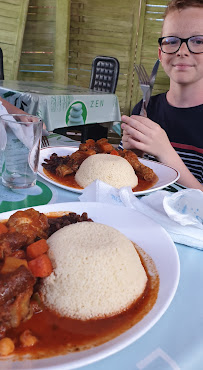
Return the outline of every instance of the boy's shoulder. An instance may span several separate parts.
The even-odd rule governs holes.
[[[167,102],[166,95],[166,91],[165,93],[161,93],[156,95],[151,96],[149,104],[151,106],[157,104],[162,104]]]
[[[148,112],[148,109],[156,108],[158,106],[156,105],[165,104],[166,100],[166,93],[161,93],[156,95],[151,96],[147,110]],[[133,109],[132,114],[133,115],[139,115],[141,108],[142,104],[142,100],[140,100],[135,106]]]

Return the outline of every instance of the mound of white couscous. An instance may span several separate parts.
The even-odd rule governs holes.
[[[102,181],[118,189],[125,186],[129,186],[133,189],[138,183],[138,179],[135,173],[133,168],[127,160],[119,156],[107,154],[96,154],[90,156],[84,160],[75,175],[75,179],[80,186],[84,188],[92,182],[97,179]]]
[[[53,264],[54,270],[50,276],[44,279],[43,285],[41,290],[45,304],[56,311],[63,316],[84,320],[111,316],[121,312],[126,309],[142,295],[145,289],[147,281],[147,275],[142,265],[138,254],[132,242],[119,231],[111,227],[101,224],[93,222],[80,222],[65,227],[54,233],[47,241],[49,245],[49,256]]]

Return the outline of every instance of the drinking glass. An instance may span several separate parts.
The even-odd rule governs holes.
[[[7,187],[17,189],[28,188],[36,184],[38,166],[41,143],[42,129],[43,122],[40,118],[32,115],[24,114],[6,114],[0,116],[0,148],[2,155],[2,184]]]

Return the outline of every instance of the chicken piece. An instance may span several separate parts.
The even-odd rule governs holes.
[[[137,156],[133,151],[129,150],[123,150],[121,156],[127,160],[132,166],[135,171],[138,171],[141,165],[141,163],[139,161]],[[119,153],[120,155],[120,150]]]
[[[82,151],[86,151],[90,149],[96,150],[95,149],[95,141],[92,139],[87,139],[85,143],[81,143],[79,146],[79,150]]]
[[[107,143],[108,141],[108,139],[106,138],[100,138],[102,139],[98,139],[96,142],[96,144]]]
[[[69,160],[69,155],[65,156],[59,156],[55,153],[53,153],[50,157],[49,159],[44,159],[44,162],[42,164],[43,167],[50,172],[54,174],[56,173],[56,169],[59,165],[68,164]]]
[[[59,165],[56,169],[56,175],[58,175],[60,177],[65,177],[67,175],[74,173],[74,172],[70,165],[63,164]]]
[[[88,150],[82,151],[79,150],[71,154],[70,158],[68,160],[67,164],[63,164],[59,165],[56,169],[56,174],[61,177],[71,174],[77,171],[81,164],[88,156],[96,154],[96,152],[94,149],[90,148]]]
[[[70,158],[73,160],[72,168],[74,172],[78,172],[77,171],[81,164],[88,156],[87,152],[85,151],[81,151],[79,150],[71,154]]]
[[[137,156],[133,151],[124,149],[125,150],[119,150],[119,155],[126,159],[132,166],[135,171],[137,176],[138,176],[146,181],[152,181],[155,175],[153,170],[140,162]]]
[[[120,156],[119,155],[118,150],[117,149],[113,149],[110,153],[112,155]]]
[[[137,171],[137,175],[142,178],[146,181],[152,181],[155,175],[154,171],[150,168],[142,164],[141,163],[139,170]]]
[[[85,152],[87,156],[93,155],[97,154],[95,150],[96,149],[91,148],[89,149]]]
[[[28,239],[26,235],[16,232],[7,232],[9,233],[2,234],[0,237],[0,260],[4,258],[5,256],[9,256],[16,251],[21,248],[27,245],[27,241]]]
[[[118,152],[121,157],[124,157],[125,155],[126,152],[127,154],[128,150],[126,149],[118,149]]]
[[[0,338],[5,336],[6,330],[10,328],[18,327],[21,321],[23,321],[29,319],[32,315],[32,310],[30,306],[30,297],[31,297],[33,293],[33,289],[31,288],[27,288],[24,292],[20,293],[13,302],[8,303],[1,307],[0,316]]]
[[[30,244],[34,242],[37,237],[40,238],[46,239],[47,237],[48,229],[49,225],[48,224],[48,220],[45,214],[41,213],[40,213],[32,208],[29,209],[24,211],[18,211],[13,214],[9,219],[6,224],[8,228],[11,228],[20,233],[27,236],[27,244]]]
[[[12,301],[14,297],[18,296],[18,294],[23,293],[30,284],[33,288],[33,286],[36,280],[35,279],[30,271],[23,265],[21,265],[14,271],[10,273],[2,274],[0,276],[0,307],[9,301]]]
[[[107,154],[111,152],[114,148],[112,145],[112,144],[109,143],[107,139],[103,138],[96,141],[96,149],[98,153],[107,153]]]
[[[33,287],[35,283],[35,279],[29,270],[24,266],[20,266],[18,269],[11,273],[4,274],[0,275],[0,336],[3,337],[5,333],[8,328],[17,327],[20,323],[20,321],[27,319],[32,315],[32,311],[30,309],[30,299],[33,293]]]
[[[70,155],[70,158],[74,161],[81,160],[81,158],[87,158],[87,155],[85,151],[82,151],[78,150],[74,152]]]

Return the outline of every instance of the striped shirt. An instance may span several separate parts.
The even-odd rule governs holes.
[[[147,109],[147,117],[158,123],[165,130],[172,145],[183,161],[194,176],[203,184],[203,104],[195,107],[187,108],[177,108],[168,104],[166,97],[166,93],[152,96]],[[142,103],[141,100],[134,108],[132,114],[139,115]]]

